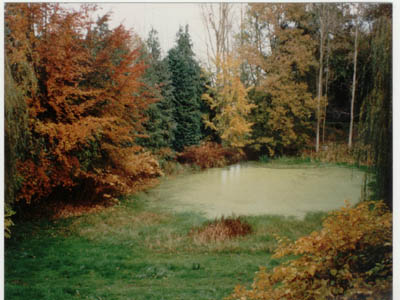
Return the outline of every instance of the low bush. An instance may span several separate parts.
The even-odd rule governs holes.
[[[190,235],[193,236],[196,241],[201,243],[205,242],[216,241],[222,241],[236,237],[248,235],[252,232],[252,228],[249,223],[243,220],[239,217],[232,217],[226,218],[222,217],[211,222],[207,222],[206,224],[199,228],[195,228],[191,230]]]
[[[228,149],[219,144],[211,142],[204,142],[203,144],[186,147],[183,152],[178,155],[178,161],[182,163],[187,163],[196,165],[203,169],[215,167],[222,167],[229,164],[235,163],[243,159],[243,155],[240,151],[236,151],[233,149]]]
[[[258,272],[250,290],[246,289],[242,286],[237,286],[229,299],[362,299],[384,299],[391,298],[392,280],[392,215],[387,209],[383,202],[363,202],[354,208],[347,207],[333,213],[324,221],[322,230],[299,239],[292,244],[285,239],[280,239],[280,245],[275,253],[275,258],[279,258],[293,254],[296,258],[288,261],[276,267],[269,273],[264,267]]]

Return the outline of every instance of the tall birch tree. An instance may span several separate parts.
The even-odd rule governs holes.
[[[348,148],[350,149],[352,148],[353,138],[354,111],[354,105],[356,94],[357,67],[358,45],[359,26],[360,20],[361,6],[357,3],[355,3],[353,8],[354,10],[354,32],[355,30],[354,39],[354,43],[353,66],[353,73],[352,90],[351,97],[350,116],[350,120],[348,140]]]

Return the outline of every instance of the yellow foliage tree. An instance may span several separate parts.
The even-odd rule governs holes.
[[[256,19],[265,37],[264,45],[250,44],[242,54],[242,59],[248,61],[261,68],[262,72],[258,80],[259,84],[256,88],[257,96],[255,100],[258,106],[252,119],[255,123],[253,135],[254,142],[251,146],[257,150],[267,149],[270,156],[287,151],[295,151],[307,142],[312,131],[311,117],[314,111],[315,102],[310,91],[307,79],[312,68],[316,63],[313,54],[315,50],[315,44],[308,33],[304,30],[309,21],[309,15],[305,4],[284,4],[280,3],[266,4],[257,3],[250,5],[249,15]]]
[[[214,87],[208,86],[208,93],[203,94],[202,99],[207,102],[213,112],[215,112],[214,118],[209,115],[204,116],[204,120],[206,127],[216,131],[225,146],[241,149],[248,143],[252,124],[247,120],[250,110],[256,106],[248,102],[248,89],[246,89],[240,80],[240,62],[231,55],[227,55],[225,59],[218,57],[216,59],[216,66],[220,71],[217,75]]]

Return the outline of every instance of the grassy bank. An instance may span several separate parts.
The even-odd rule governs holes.
[[[118,205],[93,214],[53,221],[41,221],[17,224],[11,239],[6,241],[5,256],[5,299],[221,299],[230,294],[236,284],[250,285],[259,266],[275,266],[280,262],[271,258],[271,253],[276,247],[275,235],[286,236],[293,239],[320,228],[323,214],[309,214],[304,221],[276,216],[245,217],[244,220],[251,224],[254,232],[250,235],[230,240],[207,242],[190,235],[191,229],[201,226],[207,219],[195,213],[176,214],[162,210],[157,204],[160,200],[155,194],[143,194],[126,198]]]
[[[271,159],[266,156],[260,156],[259,162],[263,163],[269,166],[279,168],[279,167],[284,168],[290,168],[294,166],[309,167],[328,167],[330,166],[335,167],[339,166],[340,167],[344,167],[358,169],[365,172],[371,172],[371,167],[364,164],[360,164],[356,162],[340,160],[336,161],[330,161],[322,159],[315,157],[307,156],[283,156]]]

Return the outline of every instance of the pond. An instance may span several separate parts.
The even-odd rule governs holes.
[[[167,179],[150,192],[156,193],[163,206],[182,212],[187,211],[195,211],[200,212],[211,218],[234,215],[258,215],[265,214],[304,217],[307,212],[318,211],[329,211],[345,206],[345,199],[353,205],[360,200],[364,177],[364,172],[356,169],[336,166],[332,167],[290,166],[272,166],[268,164],[256,163],[242,163],[223,168],[210,169],[196,174],[184,175],[171,179]]]

